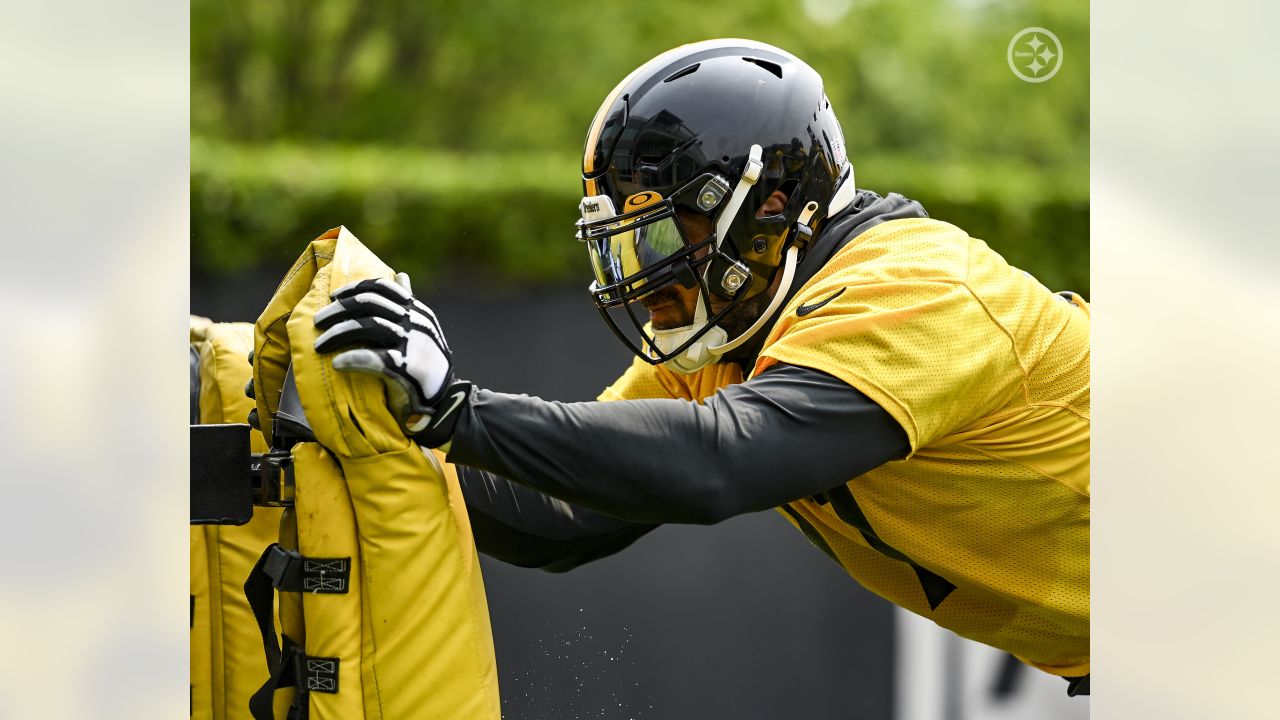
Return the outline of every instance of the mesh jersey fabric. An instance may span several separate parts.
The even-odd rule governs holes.
[[[910,439],[911,454],[852,479],[837,491],[789,503],[781,512],[868,589],[963,636],[1007,651],[1047,672],[1070,677],[1089,673],[1089,308],[1082,298],[1055,294],[953,225],[928,218],[888,221],[862,233],[833,256],[786,304],[766,339],[751,376],[779,363],[813,368],[838,377],[875,400],[901,424]],[[621,378],[600,395],[601,401],[664,396],[698,401],[743,378],[738,366],[721,362],[686,377],[636,359]]]

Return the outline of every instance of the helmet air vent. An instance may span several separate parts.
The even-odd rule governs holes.
[[[664,79],[662,83],[668,83],[696,72],[700,68],[700,63],[696,63],[677,71]]]
[[[782,67],[776,63],[757,58],[749,57],[742,57],[744,61],[754,64],[766,70],[781,80],[783,76]]]

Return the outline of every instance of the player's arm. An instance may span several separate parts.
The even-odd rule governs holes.
[[[490,470],[544,493],[616,517],[645,522],[715,523],[738,514],[772,508],[834,487],[886,462],[905,457],[909,450],[906,434],[892,417],[862,393],[831,375],[807,368],[782,365],[740,384],[729,386],[700,403],[674,399],[565,403],[475,389],[460,412],[449,452],[449,461]]]
[[[656,527],[656,524],[630,522],[597,513],[527,488],[482,469],[457,464],[458,477],[467,507],[477,547],[481,552],[509,564],[558,572],[566,571],[585,563],[619,552]]]
[[[438,447],[452,441],[450,461],[483,469],[555,497],[616,518],[643,523],[677,522],[714,523],[736,514],[766,509],[834,487],[887,461],[903,457],[910,451],[906,434],[891,416],[859,391],[830,375],[802,367],[778,366],[746,382],[726,388],[701,403],[672,399],[653,399],[618,402],[563,403],[481,390],[455,378],[450,352],[434,313],[411,296],[406,277],[399,284],[384,280],[362,281],[334,292],[335,302],[315,315],[322,332],[315,345],[318,352],[342,351],[332,360],[336,369],[373,374],[387,382],[389,403],[408,433],[423,446]]]

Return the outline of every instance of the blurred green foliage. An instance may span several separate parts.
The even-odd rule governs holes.
[[[1047,2],[842,0],[601,3],[577,6],[485,0],[455,3],[337,0],[192,0],[192,266],[213,274],[290,261],[306,241],[334,225],[345,224],[392,265],[420,275],[464,270],[526,280],[587,279],[582,249],[571,237],[581,187],[578,169],[583,136],[602,98],[633,67],[673,45],[718,36],[749,37],[778,45],[802,57],[824,75],[831,100],[840,116],[861,187],[920,199],[931,214],[982,238],[1051,287],[1088,291],[1088,5]],[[1018,29],[1034,25],[1050,28],[1064,43],[1062,72],[1046,83],[1023,83],[1009,71],[1007,45]]]

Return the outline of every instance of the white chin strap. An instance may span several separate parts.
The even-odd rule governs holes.
[[[743,174],[718,217],[716,224],[716,252],[727,235],[728,229],[752,186],[757,182],[763,169],[761,145],[753,144],[749,150],[747,162]],[[727,340],[727,333],[719,326],[708,329],[704,335],[678,355],[662,363],[668,368],[684,374],[692,373],[714,361],[719,356],[712,353],[712,348],[722,346]],[[692,324],[664,330],[653,330],[653,345],[663,354],[669,354],[706,326],[708,313],[702,294],[698,294]]]
[[[770,320],[782,304],[783,300],[789,292],[793,281],[798,258],[798,248],[793,245],[787,251],[784,261],[783,275],[778,289],[765,310],[749,328],[733,340],[707,349],[713,356],[718,357],[738,347],[759,330]]]
[[[663,363],[665,367],[683,374],[690,374],[717,360],[723,355],[740,346],[762,328],[775,314],[788,294],[794,279],[799,249],[793,245],[786,252],[780,285],[766,309],[748,329],[736,338],[728,340],[726,331],[718,326],[711,327],[704,335],[678,355]],[[753,145],[750,150],[747,166],[729,201],[717,220],[717,249],[727,235],[728,229],[750,188],[758,179],[763,166],[761,162],[762,150],[759,145]],[[699,293],[692,324],[664,330],[653,330],[653,345],[664,354],[669,353],[705,327],[708,313],[703,297]],[[828,203],[827,218],[846,208],[854,200],[856,193],[853,168],[847,165],[848,173]],[[798,223],[809,225],[819,208],[817,202],[809,202],[798,217]]]
[[[663,363],[665,367],[683,374],[690,374],[713,362],[718,356],[712,354],[710,346],[724,343],[727,339],[727,333],[721,328],[715,325],[681,353]],[[707,308],[700,293],[695,308],[693,324],[662,330],[656,329],[652,331],[654,346],[664,354],[669,353],[682,345],[707,324]]]
[[[666,367],[681,374],[690,374],[717,360],[725,354],[743,344],[772,319],[788,294],[794,279],[800,250],[793,244],[785,255],[781,281],[768,306],[748,329],[732,340],[728,340],[726,331],[718,326],[711,327],[704,335],[678,355],[662,364]],[[706,325],[707,311],[703,300],[700,294],[695,307],[693,324],[666,330],[653,330],[654,343],[661,352],[667,353],[681,345]],[[810,202],[802,211],[798,223],[808,225],[818,209],[817,202]]]

